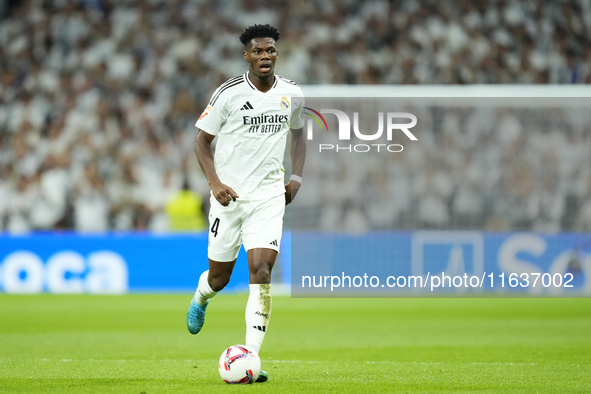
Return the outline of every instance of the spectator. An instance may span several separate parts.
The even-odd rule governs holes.
[[[184,180],[182,190],[170,199],[165,208],[169,221],[170,230],[175,231],[201,231],[207,228],[202,206],[203,202],[201,196],[191,190],[187,180]]]

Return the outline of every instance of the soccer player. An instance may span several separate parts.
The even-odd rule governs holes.
[[[248,27],[239,37],[244,47],[243,57],[248,64],[248,71],[244,74],[228,80],[215,91],[208,105],[195,124],[198,129],[195,141],[195,150],[198,160],[211,188],[211,206],[209,216],[209,270],[202,274],[187,314],[187,328],[194,335],[201,330],[209,300],[225,287],[230,279],[240,247],[243,243],[247,253],[250,281],[250,292],[246,307],[246,345],[259,352],[267,330],[271,313],[271,272],[280,247],[285,206],[293,200],[301,185],[306,150],[303,129],[303,93],[296,83],[274,74],[274,66],[279,54],[276,43],[281,35],[276,28],[269,25],[256,25]],[[290,184],[284,185],[283,157],[289,129],[292,134],[290,153],[292,165]],[[268,380],[268,374],[262,370],[257,382]],[[211,144],[217,135],[217,142],[214,156]]]

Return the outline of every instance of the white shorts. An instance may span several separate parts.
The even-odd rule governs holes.
[[[236,259],[241,245],[244,244],[246,251],[256,248],[267,248],[279,251],[282,233],[283,219],[285,208],[285,195],[280,195],[266,200],[246,201],[233,201],[227,206],[222,206],[212,195],[210,199],[208,256],[209,259],[220,262],[228,262]]]

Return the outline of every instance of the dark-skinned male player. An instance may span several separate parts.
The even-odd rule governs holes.
[[[303,93],[297,84],[274,74],[274,66],[279,54],[276,43],[280,36],[276,28],[269,25],[254,25],[245,29],[240,38],[244,48],[243,55],[249,70],[244,74],[228,80],[215,91],[208,105],[196,123],[198,129],[195,141],[195,150],[198,160],[211,188],[211,207],[209,215],[209,245],[208,249],[209,267],[200,277],[198,286],[187,313],[187,328],[194,335],[202,329],[209,300],[225,287],[230,279],[240,247],[244,245],[247,254],[250,280],[250,292],[246,307],[246,345],[259,352],[268,328],[271,312],[271,274],[280,246],[285,206],[293,200],[301,185],[306,150],[303,129]],[[290,153],[292,165],[292,175],[288,185],[283,185],[284,173],[282,166],[287,137],[290,130],[292,134]],[[268,380],[268,374],[262,370],[257,382]],[[211,144],[218,137],[214,156]]]

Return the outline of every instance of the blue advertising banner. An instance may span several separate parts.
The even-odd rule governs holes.
[[[119,294],[131,291],[194,291],[201,273],[208,268],[207,251],[207,233],[191,235],[154,235],[147,233],[134,233],[98,235],[80,235],[73,233],[48,233],[22,236],[0,235],[0,289],[7,293],[37,293],[41,292],[64,293],[104,293]],[[244,289],[248,287],[248,271],[244,252],[242,249],[228,290]]]
[[[291,284],[292,296],[356,296],[503,295],[591,295],[591,236],[587,234],[488,233],[472,231],[416,231],[412,232],[377,232],[360,235],[302,232],[285,233],[281,244],[282,252],[274,270],[274,282]],[[118,233],[102,235],[81,235],[73,233],[45,233],[23,236],[0,235],[0,291],[8,293],[96,293],[119,294],[131,291],[194,291],[201,272],[207,269],[207,234],[183,235],[157,235],[146,233]],[[228,291],[246,290],[248,286],[248,270],[245,251],[241,249]]]
[[[500,295],[536,296],[541,295],[591,295],[591,237],[587,234],[564,234],[550,235],[534,233],[488,233],[473,231],[417,231],[413,232],[378,232],[360,235],[292,232],[292,273],[291,284],[292,296],[340,297],[365,296],[387,297],[393,296]]]

